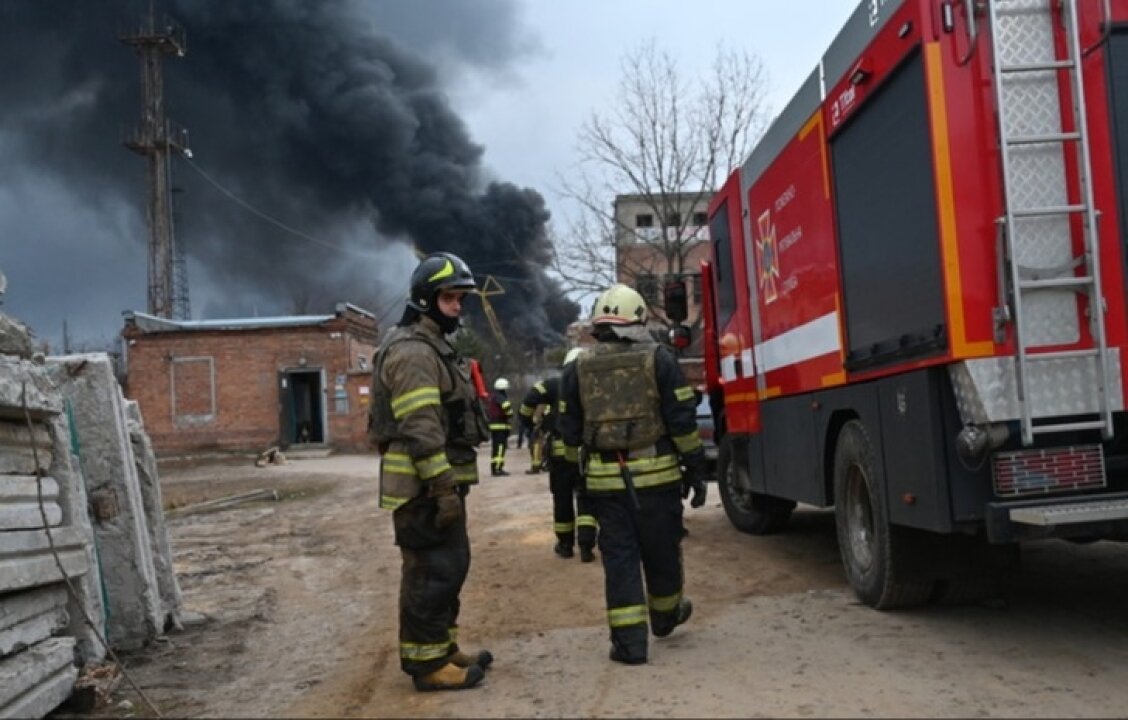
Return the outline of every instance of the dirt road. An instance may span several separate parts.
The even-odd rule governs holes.
[[[695,617],[666,640],[652,640],[649,665],[629,668],[609,661],[600,566],[555,558],[546,475],[524,475],[525,452],[511,451],[512,477],[486,478],[468,497],[473,564],[463,596],[462,641],[469,648],[488,647],[498,658],[481,688],[459,693],[416,693],[399,669],[396,653],[396,610],[400,557],[392,542],[390,516],[376,507],[375,459],[358,455],[295,460],[284,466],[209,464],[161,471],[166,506],[176,506],[260,488],[276,488],[282,499],[169,519],[170,533],[187,610],[204,617],[145,651],[125,658],[131,674],[166,717],[833,717],[1007,717],[1124,716],[1128,695],[1128,545],[1048,543],[1026,547],[1023,573],[1009,586],[1007,603],[880,613],[858,605],[842,578],[831,513],[799,510],[785,535],[757,538],[740,534],[728,524],[713,486],[706,507],[687,511],[687,594],[695,601]],[[139,698],[123,685],[102,716],[148,715]]]

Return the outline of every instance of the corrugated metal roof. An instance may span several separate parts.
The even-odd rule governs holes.
[[[240,330],[266,328],[316,326],[335,319],[337,315],[303,315],[202,320],[175,320],[159,317],[136,311],[126,311],[123,315],[127,321],[132,320],[136,327],[145,332],[160,332],[214,330]]]

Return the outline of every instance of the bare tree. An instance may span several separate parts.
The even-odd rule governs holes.
[[[588,293],[621,278],[629,281],[657,273],[686,275],[688,252],[705,237],[697,231],[700,219],[687,209],[702,207],[731,169],[746,156],[767,125],[766,72],[758,58],[747,52],[718,48],[708,74],[690,83],[681,75],[675,59],[649,39],[622,57],[619,90],[611,107],[593,112],[580,131],[577,145],[581,160],[576,176],[561,179],[562,193],[578,205],[578,212],[555,242],[554,269],[573,292]],[[640,229],[616,217],[613,199],[629,195],[657,219],[657,227]],[[627,246],[643,247],[643,251],[622,252]]]

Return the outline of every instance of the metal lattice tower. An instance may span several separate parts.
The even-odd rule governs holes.
[[[148,194],[147,217],[149,226],[148,263],[148,313],[160,317],[172,318],[176,310],[174,300],[176,255],[171,212],[171,152],[177,152],[190,157],[187,131],[171,122],[164,114],[163,81],[163,56],[172,54],[183,56],[186,50],[185,36],[182,28],[167,19],[158,25],[151,2],[145,27],[119,35],[121,42],[134,48],[141,62],[141,120],[138,127],[126,132],[123,143],[130,149],[148,158]]]
[[[172,197],[172,221],[173,261],[173,290],[172,297],[173,319],[184,320],[190,320],[191,315],[185,246],[181,239],[175,236],[175,227],[179,218],[177,198],[183,192],[182,188],[173,186],[170,190]]]

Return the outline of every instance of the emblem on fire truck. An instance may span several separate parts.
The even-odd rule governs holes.
[[[769,304],[777,300],[777,291],[776,282],[780,275],[778,254],[776,249],[775,228],[771,220],[771,211],[767,210],[759,216],[758,221],[760,238],[757,242],[758,250],[759,281],[763,294],[765,304]]]

